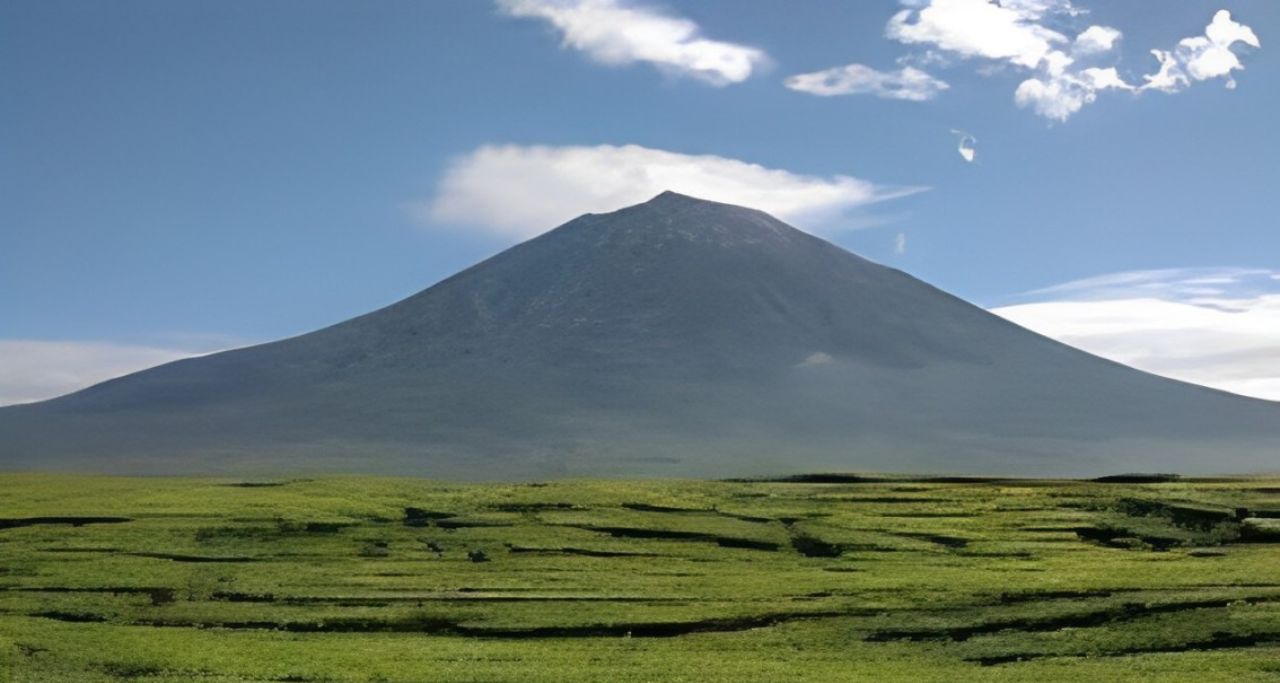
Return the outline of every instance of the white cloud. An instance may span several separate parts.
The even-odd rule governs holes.
[[[1022,107],[1031,107],[1040,115],[1049,118],[1064,121],[1082,108],[1084,104],[1091,102],[1097,97],[1092,91],[1074,86],[1064,79],[1046,79],[1032,78],[1022,82],[1015,91],[1015,102]]]
[[[993,312],[1033,330],[1098,355],[1157,374],[1256,397],[1280,400],[1280,281],[1279,273],[1261,269],[1201,269],[1134,271],[1081,280],[1028,293],[1039,301],[995,308]]]
[[[1143,76],[1146,83],[1142,89],[1153,89],[1172,93],[1188,87],[1193,80],[1200,81],[1224,76],[1228,88],[1234,88],[1236,84],[1230,73],[1235,70],[1244,70],[1242,64],[1232,48],[1237,42],[1256,48],[1261,48],[1260,41],[1251,28],[1233,20],[1229,11],[1219,10],[1206,28],[1204,35],[1184,38],[1173,51],[1151,50],[1160,65],[1158,73]]]
[[[1238,44],[1260,48],[1258,37],[1249,27],[1234,21],[1228,10],[1218,10],[1203,35],[1182,39],[1174,50],[1151,50],[1161,66],[1157,73],[1144,75],[1141,87],[1128,83],[1115,66],[1100,62],[1105,59],[1117,62],[1116,47],[1123,35],[1119,28],[1090,24],[1071,39],[1052,26],[1079,25],[1078,18],[1085,12],[1065,0],[910,0],[886,25],[886,37],[906,44],[922,46],[930,56],[935,50],[964,59],[985,60],[978,71],[989,74],[1011,69],[1028,72],[1014,92],[1014,103],[1054,121],[1065,121],[1108,90],[1177,92],[1196,81],[1225,77],[1228,89],[1236,86],[1231,72],[1244,68],[1233,48]],[[898,62],[918,62],[920,58],[908,56]]]
[[[1073,43],[1073,52],[1080,55],[1103,53],[1111,51],[1122,36],[1121,31],[1112,27],[1096,25],[1092,25],[1077,35]]]
[[[816,72],[794,75],[785,80],[784,85],[793,90],[820,96],[871,94],[881,98],[915,101],[928,101],[950,87],[947,83],[911,66],[907,66],[895,71],[883,72],[861,64],[851,64],[846,66],[836,67]]]
[[[1251,28],[1233,21],[1228,10],[1219,10],[1206,28],[1204,37],[1187,38],[1180,42],[1180,47],[1186,49],[1188,55],[1187,64],[1188,73],[1197,80],[1226,76],[1233,70],[1244,69],[1237,56],[1230,49],[1237,41],[1256,48],[1261,48],[1259,40]]]
[[[645,201],[665,190],[761,209],[785,220],[819,224],[855,207],[916,192],[923,188],[886,189],[869,181],[843,175],[823,177],[799,174],[714,155],[691,155],[637,146],[484,146],[456,160],[441,181],[432,200],[408,206],[422,220],[447,225],[468,225],[513,238],[528,238],[586,212],[605,212]]]
[[[900,255],[905,253],[907,249],[907,237],[905,233],[899,232],[896,236],[894,246],[895,253]]]
[[[564,46],[584,52],[594,60],[609,65],[622,65],[638,62],[650,63],[670,73],[693,77],[715,85],[725,85],[746,80],[755,69],[767,61],[766,53],[753,47],[703,38],[698,24],[686,18],[667,15],[653,8],[616,0],[498,0],[499,8],[510,16],[541,19],[550,23],[562,34]]]
[[[957,150],[960,156],[967,162],[973,163],[976,158],[976,138],[968,133],[957,129],[952,129],[951,132],[958,137]]]
[[[1070,3],[1052,2],[1011,2],[999,3],[987,0],[933,0],[928,5],[918,9],[905,9],[892,16],[886,28],[886,36],[903,43],[931,45],[964,56],[1007,61],[1026,68],[1036,68],[1056,44],[1068,42],[1065,36],[1036,23],[1045,14],[1070,7]]]
[[[1076,59],[1062,51],[1055,50],[1049,52],[1046,56],[1043,65],[1043,70],[1048,73],[1055,76],[1059,76],[1065,73],[1067,69],[1075,63]]]
[[[181,350],[115,343],[30,340],[0,340],[0,406],[41,400],[69,393],[112,378],[171,361],[200,354]]]
[[[1025,80],[1015,90],[1015,103],[1021,107],[1032,107],[1040,116],[1064,122],[1086,105],[1095,101],[1099,91],[1110,89],[1133,90],[1133,86],[1123,81],[1114,67],[1104,68],[1091,67],[1077,72],[1063,71]]]
[[[1151,54],[1159,61],[1160,67],[1158,73],[1142,76],[1146,83],[1140,88],[1144,90],[1152,89],[1172,93],[1190,85],[1190,81],[1183,70],[1178,60],[1172,52],[1156,49],[1152,49]]]
[[[1059,14],[1074,17],[1088,14],[1088,11],[1074,6],[1070,0],[999,0],[1000,5],[1022,14],[1036,18],[1049,14]]]
[[[1133,86],[1123,80],[1115,67],[1102,68],[1091,67],[1079,71],[1079,77],[1091,88],[1097,90],[1112,88],[1126,90],[1132,90]]]
[[[1119,29],[1095,24],[1080,32],[1073,41],[1043,23],[1054,17],[1077,17],[1084,12],[1064,0],[931,0],[919,8],[902,10],[889,21],[885,32],[888,37],[909,44],[924,44],[968,58],[980,58],[1018,69],[1034,71],[1036,75],[1023,80],[1014,92],[1015,103],[1053,120],[1063,121],[1096,99],[1098,91],[1108,89],[1131,89],[1113,68],[1079,68],[1078,63],[1112,50],[1122,35]]]

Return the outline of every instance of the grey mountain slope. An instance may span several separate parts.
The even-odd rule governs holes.
[[[163,365],[46,402],[0,409],[0,464],[9,468],[57,468],[150,473],[338,470],[410,473],[452,478],[517,478],[568,475],[738,476],[814,469],[973,472],[1038,475],[1075,475],[1132,470],[1245,471],[1275,469],[1280,459],[1280,404],[1243,398],[1147,375],[1038,336],[895,270],[868,261],[754,210],[665,193],[648,202],[608,214],[582,216],[386,308],[300,337]]]

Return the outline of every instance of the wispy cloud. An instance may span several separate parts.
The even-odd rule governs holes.
[[[0,340],[0,406],[48,399],[87,387],[102,381],[171,361],[200,354],[189,350],[100,342],[29,340],[11,340]]]
[[[907,66],[894,71],[883,72],[861,64],[852,64],[815,72],[794,75],[783,81],[786,87],[793,90],[819,96],[867,94],[886,99],[895,99],[913,101],[928,101],[949,88],[948,84],[915,67]]]
[[[499,9],[513,17],[542,19],[561,32],[564,47],[581,51],[596,61],[610,65],[623,65],[639,62],[649,63],[669,73],[692,77],[714,85],[725,85],[744,81],[761,65],[767,62],[767,55],[757,48],[703,37],[699,26],[689,19],[664,13],[654,8],[620,0],[498,0]]]
[[[484,146],[454,161],[431,200],[409,204],[409,210],[429,225],[466,226],[512,238],[529,238],[583,213],[610,211],[649,199],[667,189],[702,198],[758,208],[809,229],[819,228],[850,209],[916,192],[924,188],[891,188],[848,175],[814,176],[713,155],[692,155],[638,146],[501,146]]]
[[[1264,269],[1228,268],[1197,268],[1123,272],[1075,281],[1027,293],[1028,302],[991,309],[997,314],[1033,330],[1101,356],[1158,374],[1250,396],[1280,400],[1280,273]]]
[[[1109,299],[1135,297],[1196,301],[1200,297],[1217,297],[1242,294],[1255,296],[1271,292],[1275,287],[1267,280],[1280,280],[1280,272],[1259,268],[1246,268],[1206,267],[1202,268],[1178,268],[1125,271],[1076,280],[1027,292],[1025,297],[1040,299]]]

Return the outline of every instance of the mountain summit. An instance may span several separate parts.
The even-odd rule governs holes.
[[[647,202],[606,214],[586,214],[386,308],[299,337],[158,366],[46,402],[0,409],[0,465],[9,468],[54,468],[153,473],[333,470],[409,473],[445,478],[502,479],[572,475],[736,476],[818,470],[905,470],[1075,476],[1120,471],[1251,471],[1274,467],[1280,447],[1280,406],[1148,375],[1043,338],[892,268],[870,262],[758,211],[666,192]]]

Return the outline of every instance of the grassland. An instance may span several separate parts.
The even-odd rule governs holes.
[[[1280,673],[1280,480],[1175,480],[1161,483],[868,479],[826,482],[577,481],[523,484],[455,484],[413,479],[335,478],[267,481],[0,474],[0,681],[51,681],[801,681],[1116,680],[1275,681]]]

